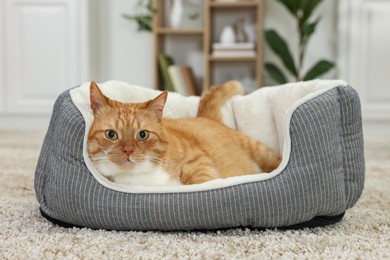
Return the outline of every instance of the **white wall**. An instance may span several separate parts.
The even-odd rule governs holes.
[[[151,33],[137,31],[135,23],[132,23],[122,17],[123,13],[133,14],[136,10],[136,1],[122,0],[113,0],[109,1],[103,0],[90,0],[91,6],[90,19],[92,24],[97,26],[93,29],[91,43],[91,57],[92,71],[91,78],[99,82],[115,79],[142,86],[151,87],[153,79],[153,68],[152,64],[153,46],[153,37]]]
[[[365,135],[390,135],[390,87],[388,76],[390,69],[390,30],[388,26],[390,23],[390,1],[370,0],[345,0],[340,2],[339,15],[339,57],[340,75],[356,88],[359,93],[362,105],[362,110]]]

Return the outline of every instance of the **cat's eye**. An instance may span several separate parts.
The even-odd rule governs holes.
[[[112,140],[114,140],[118,139],[118,134],[113,130],[107,130],[106,132],[105,130],[105,135],[107,139]]]
[[[149,137],[149,132],[146,130],[141,130],[139,133],[138,131],[137,138],[140,142],[141,141],[147,140]]]

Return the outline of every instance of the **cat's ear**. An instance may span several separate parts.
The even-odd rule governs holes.
[[[147,104],[146,108],[152,111],[156,116],[159,122],[161,120],[163,113],[163,109],[165,105],[167,98],[168,93],[169,92],[165,91],[158,96],[154,99],[149,101]]]
[[[107,101],[105,97],[102,93],[95,81],[91,81],[90,88],[90,98],[91,108],[95,114],[99,108],[100,108],[107,105]]]

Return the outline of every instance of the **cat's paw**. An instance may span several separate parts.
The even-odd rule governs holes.
[[[180,180],[182,184],[187,185],[194,184],[198,184],[213,180],[217,178],[218,178],[218,176],[217,172],[211,171],[200,171],[194,174],[188,174],[182,175]]]

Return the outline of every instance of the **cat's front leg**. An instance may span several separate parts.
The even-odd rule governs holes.
[[[199,184],[205,182],[213,180],[219,177],[218,171],[217,170],[213,165],[210,159],[202,158],[200,159],[194,160],[187,163],[183,165],[181,172],[180,178],[180,182],[185,185],[195,184]]]

